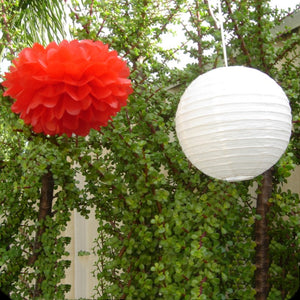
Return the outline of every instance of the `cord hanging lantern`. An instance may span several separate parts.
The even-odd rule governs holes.
[[[32,48],[24,48],[13,62],[14,66],[10,66],[10,72],[6,73],[6,80],[2,83],[7,89],[4,95],[17,99],[12,106],[12,111],[19,114],[26,124],[32,125],[32,129],[37,133],[41,132],[51,135],[61,134],[86,136],[92,128],[99,130],[101,126],[106,126],[108,122],[126,103],[128,95],[132,93],[131,82],[128,78],[129,72],[126,62],[121,59],[116,51],[109,51],[108,46],[99,41],[84,40],[80,41],[74,40],[69,42],[65,40],[58,44],[52,42],[45,48],[36,42]]]
[[[218,68],[201,75],[190,84],[182,96],[177,110],[175,122],[177,135],[183,151],[192,164],[209,176],[226,181],[238,181],[251,179],[259,175],[274,165],[285,151],[288,144],[291,132],[291,111],[288,100],[282,89],[272,78],[258,70],[245,67],[236,66]]]

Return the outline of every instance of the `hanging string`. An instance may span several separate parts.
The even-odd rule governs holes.
[[[218,28],[220,28],[221,34],[222,46],[223,50],[224,62],[225,66],[228,67],[227,53],[226,48],[224,30],[223,26],[224,18],[222,12],[221,4],[221,0],[217,0],[218,10],[218,15],[217,19],[214,13],[211,4],[211,0],[209,0],[208,3],[209,8],[211,15],[213,18]]]

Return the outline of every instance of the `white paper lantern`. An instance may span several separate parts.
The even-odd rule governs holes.
[[[285,151],[288,144],[291,132],[291,111],[287,97],[280,86],[267,75],[255,69],[237,66],[231,67],[218,68],[201,75],[190,84],[181,98],[176,115],[176,131],[182,149],[190,162],[204,173],[212,177],[228,181],[238,181],[251,179],[259,175],[274,165]]]

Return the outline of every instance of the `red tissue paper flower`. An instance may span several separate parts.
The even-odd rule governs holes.
[[[126,62],[121,59],[116,51],[109,51],[108,46],[99,41],[84,40],[80,41],[74,40],[69,42],[65,40],[58,45],[53,41],[45,48],[36,42],[32,48],[26,48],[21,51],[18,57],[14,60],[9,72],[4,75],[6,80],[2,83],[7,89],[3,95],[12,97],[16,99],[11,108],[13,112],[19,114],[26,124],[31,124],[36,133],[42,132],[51,135],[66,133],[70,137],[73,133],[82,136],[88,135],[91,128],[99,130],[101,126],[106,126],[109,120],[126,104],[128,96],[132,93],[131,82],[128,78],[129,72]]]

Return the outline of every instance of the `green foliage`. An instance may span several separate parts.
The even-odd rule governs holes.
[[[110,297],[132,299],[155,298],[201,299],[253,299],[254,254],[253,225],[257,217],[251,205],[252,197],[249,193],[250,182],[235,184],[227,184],[213,181],[194,169],[186,160],[181,151],[175,136],[173,120],[179,97],[187,84],[200,73],[222,64],[220,46],[220,35],[213,27],[213,22],[206,5],[201,1],[188,2],[170,1],[149,1],[145,2],[123,1],[93,1],[94,9],[89,16],[77,14],[72,15],[83,24],[73,33],[81,38],[92,37],[107,42],[124,56],[132,67],[131,77],[135,91],[128,105],[99,136],[92,133],[88,142],[91,146],[81,159],[82,170],[86,179],[86,189],[92,195],[91,202],[96,205],[96,216],[99,221],[99,235],[94,252],[99,256],[98,267],[102,271],[95,274],[99,281],[96,296],[105,299]],[[285,57],[274,46],[274,38],[271,34],[277,16],[269,7],[267,1],[259,5],[254,1],[226,1],[223,8],[227,19],[226,24],[230,41],[229,59],[233,62],[258,68],[279,78],[287,70],[295,75],[292,66],[278,70],[277,62]],[[298,239],[293,232],[298,225],[288,211],[281,213],[274,204],[270,215],[286,219],[287,231],[292,235],[286,245],[293,254],[288,266],[282,261],[282,257],[271,244],[272,265],[270,272],[272,277],[270,299],[275,299],[276,289],[283,295],[294,293],[297,282],[297,246],[290,246]],[[188,42],[180,48],[197,61],[181,72],[170,68],[159,61],[170,60],[169,52],[157,47],[157,42],[162,39],[167,20],[168,24],[182,23]],[[286,180],[295,164],[295,147],[276,166],[274,195],[284,195],[279,185]],[[273,242],[285,234],[281,229],[280,222],[270,222],[271,234]],[[274,266],[280,266],[289,276],[285,281],[274,273]],[[300,197],[293,195],[294,203],[288,202],[285,209],[297,206]],[[289,41],[285,43],[286,54],[294,49]],[[178,20],[182,12],[189,13],[190,19]],[[294,84],[293,92],[297,98],[299,93]],[[179,82],[174,91],[167,88]],[[298,99],[291,100],[293,105],[297,105]],[[295,209],[293,215],[300,213]],[[176,14],[172,9],[176,7]]]
[[[222,64],[221,38],[205,1],[169,0],[115,0],[72,1],[71,12],[74,24],[73,35],[79,39],[100,39],[119,52],[131,67],[131,78],[134,90],[126,107],[100,132],[92,130],[88,138],[49,137],[34,133],[10,111],[11,99],[1,97],[0,116],[0,268],[0,289],[10,294],[13,299],[39,298],[48,299],[63,299],[70,286],[60,283],[70,263],[66,250],[71,238],[62,236],[74,208],[88,219],[90,207],[94,207],[99,225],[94,251],[98,258],[94,274],[98,280],[94,297],[101,299],[253,299],[255,262],[254,223],[257,217],[249,188],[260,181],[260,177],[252,182],[229,183],[213,180],[194,168],[183,154],[177,140],[174,128],[174,117],[179,99],[186,86],[198,75]],[[288,150],[274,168],[274,187],[270,205],[269,223],[271,242],[270,292],[269,299],[289,299],[298,285],[299,237],[299,196],[282,188],[295,165],[299,164],[299,97],[300,93],[299,72],[299,36],[292,33],[277,38],[271,31],[278,22],[278,13],[271,10],[267,1],[224,1],[222,6],[226,20],[225,25],[228,37],[228,54],[230,63],[255,67],[273,76],[285,90],[290,100],[293,111],[294,129]],[[38,219],[42,184],[41,178],[50,169],[53,175],[54,191],[52,214],[42,221]],[[23,5],[45,5],[36,0],[11,3],[5,1],[8,24],[17,24],[19,30],[23,29],[21,23],[14,23],[26,10],[17,10]],[[160,44],[173,25],[182,27],[186,37],[181,45],[165,50]],[[184,53],[195,61],[181,70],[168,66]],[[45,25],[49,23],[49,18],[58,6],[40,15]],[[76,179],[78,174],[84,175],[84,187],[79,190]],[[36,259],[31,264],[37,242],[41,244]],[[7,41],[5,46],[14,51],[18,46]],[[9,31],[13,43],[18,42],[18,36]],[[30,44],[31,40],[25,37],[21,45]],[[90,255],[85,251],[78,251],[77,256]],[[40,237],[37,233],[40,228],[46,229]],[[282,46],[276,47],[275,40]]]
[[[271,229],[270,233],[272,237],[270,252],[272,258],[270,270],[270,281],[272,285],[272,289],[270,295],[270,299],[276,299],[276,291],[284,299],[290,299],[295,293],[298,287],[293,283],[295,278],[299,277],[299,271],[298,266],[295,261],[299,260],[299,195],[294,194],[290,191],[284,192],[279,187],[275,194],[275,198],[271,200],[272,207],[270,216],[269,217],[271,225]],[[283,285],[287,288],[282,289]]]
[[[80,192],[76,187],[74,179],[75,172],[67,158],[69,152],[68,148],[70,141],[66,142],[61,139],[57,139],[58,145],[54,144],[47,138],[40,135],[36,136],[32,135],[26,137],[26,127],[22,133],[22,125],[12,126],[4,126],[5,122],[1,127],[1,148],[0,153],[1,159],[0,185],[1,213],[0,238],[1,264],[0,287],[3,291],[9,293],[13,299],[22,299],[35,296],[37,278],[41,273],[45,279],[41,287],[43,298],[47,299],[62,298],[64,294],[70,287],[60,283],[70,262],[61,257],[68,255],[64,247],[70,243],[70,238],[60,236],[70,219],[71,210],[80,205]],[[53,206],[53,214],[44,221],[47,230],[41,237],[42,250],[34,264],[30,264],[37,240],[36,232],[41,225],[38,221],[38,201],[40,197],[41,177],[46,171],[47,166],[51,167],[55,181],[55,194]],[[2,106],[1,116],[7,115],[16,118]]]
[[[19,13],[18,17],[15,22],[14,26],[20,29],[22,33],[25,37],[31,44],[38,41],[42,43],[42,44],[46,44],[53,40],[60,41],[66,34],[65,28],[66,24],[66,20],[65,15],[63,1],[55,0],[40,1],[38,0],[24,0],[19,2],[17,9]]]
[[[66,25],[66,16],[64,2],[59,0],[17,0],[13,1],[9,0],[2,0],[0,6],[1,15],[0,24],[1,39],[0,48],[0,57],[1,63],[4,58],[12,59],[16,51],[20,51],[22,48],[30,46],[34,43],[38,42],[45,45],[54,40],[54,41],[58,42],[67,36]]]

